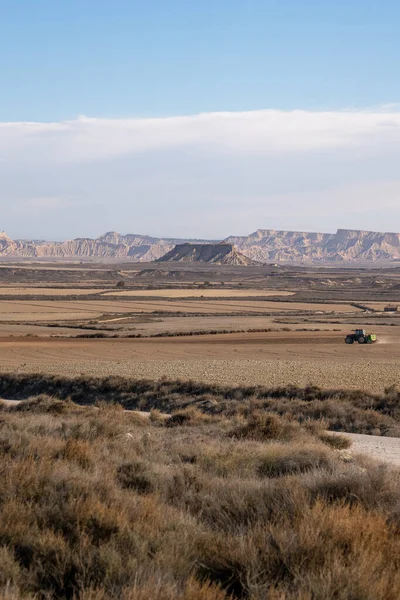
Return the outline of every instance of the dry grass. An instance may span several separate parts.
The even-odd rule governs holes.
[[[11,399],[25,399],[35,396],[36,410],[47,411],[46,394],[52,398],[49,410],[65,410],[67,405],[55,405],[54,399],[71,401],[82,405],[95,404],[100,401],[117,404],[128,410],[155,410],[164,413],[188,413],[183,417],[175,417],[176,422],[180,419],[204,419],[206,415],[223,416],[248,415],[249,411],[257,419],[257,409],[269,413],[268,419],[272,419],[271,413],[287,417],[293,421],[319,423],[323,420],[325,429],[344,432],[396,436],[400,436],[400,392],[391,386],[381,394],[373,394],[358,390],[326,390],[313,386],[302,388],[294,386],[267,388],[260,386],[250,386],[232,387],[178,380],[135,380],[118,377],[94,378],[86,376],[72,379],[56,376],[3,374],[0,378],[0,397]],[[250,436],[252,432],[242,433],[236,431],[237,436]],[[32,409],[30,405],[20,405],[19,410]],[[341,444],[340,438],[335,441],[331,440],[331,445]],[[263,435],[257,422],[257,435]],[[246,427],[252,428],[250,421]],[[265,414],[259,418],[266,419]]]
[[[196,407],[180,407],[168,418],[153,409],[150,417],[124,411],[121,405],[104,401],[112,394],[132,394],[132,389],[114,381],[87,381],[84,390],[77,381],[62,383],[48,380],[48,394],[12,407],[0,406],[0,598],[91,600],[262,600],[308,600],[321,599],[396,600],[400,583],[399,473],[366,461],[343,462],[340,454],[323,435],[324,422],[304,422],[268,412],[254,401],[255,391],[225,390],[225,399],[211,411],[211,390],[197,389],[191,384],[164,382],[150,393],[173,398],[175,394],[201,398]],[[86,395],[89,403],[98,395],[97,405],[77,406],[72,400],[49,397],[58,390],[58,396]],[[305,403],[323,392],[292,390],[288,397],[302,395]],[[150,395],[146,382],[136,382],[137,397]],[[28,382],[14,379],[15,393],[22,396]],[[43,380],[30,380],[31,391],[45,386]],[[12,390],[11,381],[2,380],[3,389]]]

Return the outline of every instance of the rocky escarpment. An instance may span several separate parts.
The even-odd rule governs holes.
[[[116,259],[149,262],[156,260],[173,248],[178,243],[188,241],[179,239],[161,238],[131,234],[123,235],[116,232],[109,232],[95,239],[87,238],[78,238],[62,242],[22,240],[13,241],[6,233],[0,234],[0,256],[66,258],[91,258]]]
[[[250,235],[238,237],[232,236],[224,240],[224,244],[233,246],[245,257],[260,262],[321,263],[368,262],[400,260],[400,234],[340,229],[335,233],[313,233],[260,229]],[[95,239],[87,238],[78,238],[62,242],[57,242],[38,240],[13,240],[5,233],[0,233],[0,257],[53,257],[70,259],[77,258],[95,258],[140,261],[147,262],[159,259],[179,245],[191,243],[191,252],[194,246],[205,252],[204,245],[210,242],[199,240],[160,238],[133,234],[123,235],[116,232],[109,232]],[[243,259],[231,256],[232,264],[244,264]],[[213,246],[222,245],[212,241]]]
[[[236,265],[247,265],[258,264],[257,262],[240,253],[232,244],[225,243],[213,244],[199,244],[186,243],[177,245],[169,252],[159,259],[159,261],[166,262],[197,262],[213,264]]]
[[[400,233],[383,233],[366,231],[338,229],[335,234],[323,233],[295,232],[260,229],[248,236],[238,237],[231,236],[225,241],[236,245],[242,253],[256,260],[272,262],[285,261],[289,262],[328,263],[393,260],[400,260]]]

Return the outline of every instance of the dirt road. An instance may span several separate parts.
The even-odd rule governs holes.
[[[363,434],[352,434],[344,433],[345,436],[351,439],[352,443],[350,450],[351,454],[364,454],[374,459],[395,465],[400,467],[400,438],[387,437],[381,436],[374,436]]]

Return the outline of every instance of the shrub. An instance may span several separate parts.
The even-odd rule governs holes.
[[[180,426],[185,425],[197,425],[201,423],[205,423],[210,421],[210,417],[198,410],[194,407],[189,407],[180,411],[176,411],[165,421],[165,425],[168,427]]]
[[[234,428],[230,433],[231,436],[240,439],[246,439],[262,441],[281,439],[290,439],[299,435],[300,425],[296,422],[292,422],[277,415],[269,413],[252,412],[246,421],[242,424]]]
[[[0,416],[0,599],[121,600],[235,600],[356,599],[397,600],[400,578],[399,472],[357,456],[349,463],[340,460],[340,454],[325,437],[325,428],[334,419],[345,419],[350,406],[360,416],[369,411],[388,419],[395,418],[374,409],[382,402],[381,409],[395,415],[394,400],[348,393],[334,397],[321,390],[242,388],[221,388],[188,382],[132,382],[118,379],[46,380],[39,376],[29,384],[43,393],[46,381],[60,397],[26,401],[19,410],[5,408]],[[123,410],[123,405],[137,408],[139,404],[167,408],[185,416],[183,426],[165,427],[155,411],[152,418]],[[15,394],[29,394],[18,378],[14,389],[11,378],[7,383]],[[78,407],[67,398],[73,397],[84,404],[97,402],[97,406]],[[329,408],[331,420],[321,420],[321,406]],[[51,410],[54,398],[61,409]]]
[[[369,464],[367,468],[352,464],[345,470],[337,470],[329,473],[325,472],[314,472],[307,475],[304,479],[304,485],[306,485],[312,500],[322,499],[328,503],[341,502],[352,504],[360,504],[366,508],[372,510],[378,509],[388,511],[396,506],[400,493],[400,486],[399,473],[390,469],[384,465]]]
[[[18,562],[13,554],[7,546],[2,546],[0,549],[0,589],[19,585],[21,577],[21,570],[20,566]]]
[[[91,445],[86,441],[77,439],[69,438],[65,445],[65,449],[62,455],[66,460],[74,462],[84,469],[89,469],[93,464],[91,449]]]
[[[382,516],[370,514],[360,507],[339,506],[330,507],[318,502],[314,507],[294,520],[285,519],[273,524],[258,524],[251,528],[239,539],[232,535],[209,534],[202,542],[201,548],[203,560],[199,568],[199,576],[214,582],[237,598],[283,598],[287,600],[319,598],[336,598],[344,600],[348,598],[376,598],[396,600],[400,579],[399,572],[387,573],[388,560],[391,564],[400,556],[400,543],[392,535]]]
[[[346,449],[351,446],[351,440],[343,435],[334,435],[327,433],[320,433],[318,437],[324,443],[333,448],[340,450]]]
[[[260,476],[273,477],[278,477],[286,475],[308,472],[314,469],[332,469],[335,463],[334,459],[325,448],[318,446],[289,445],[289,446],[276,444],[269,446],[258,471]]]
[[[119,466],[117,470],[117,481],[122,488],[129,489],[133,489],[139,493],[144,494],[148,494],[154,490],[154,484],[147,468],[140,462],[131,462],[129,463],[125,463]]]

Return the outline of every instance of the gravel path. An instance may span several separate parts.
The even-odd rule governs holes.
[[[377,460],[400,466],[400,438],[387,437],[381,436],[373,436],[365,434],[356,434],[344,433],[344,435],[352,441],[352,445],[350,449],[351,454],[363,454]]]

